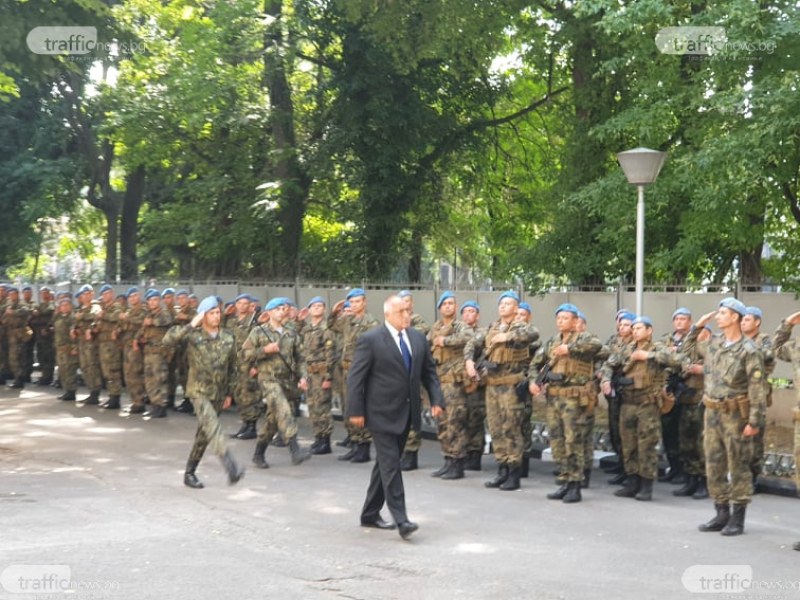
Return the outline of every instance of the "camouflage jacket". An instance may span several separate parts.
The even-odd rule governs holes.
[[[699,394],[704,388],[704,376],[701,374],[695,374],[687,371],[692,365],[703,364],[703,357],[697,350],[695,346],[689,353],[684,346],[689,334],[679,337],[676,331],[663,336],[660,341],[669,351],[677,353],[681,353],[685,356],[680,370],[670,369],[670,373],[675,373],[681,376],[687,386]]]
[[[634,342],[623,345],[610,355],[601,368],[602,382],[610,382],[615,373],[619,373],[618,386],[623,392],[626,398],[633,397],[650,396],[660,392],[664,385],[666,370],[670,368],[680,370],[682,365],[680,355],[670,351],[663,343],[649,341],[641,344]],[[648,352],[648,359],[644,361],[637,361],[631,360],[631,356],[635,350],[643,350]]]
[[[160,307],[154,311],[146,308],[146,314],[141,326],[136,335],[140,345],[145,352],[152,351],[160,351],[163,347],[163,339],[173,323],[173,316],[170,310],[165,307]],[[148,318],[152,319],[152,323],[147,325],[143,322]]]
[[[119,336],[120,317],[122,313],[121,307],[113,302],[106,304],[101,304],[101,311],[95,323],[94,331],[99,342],[108,342],[115,341]]]
[[[285,387],[294,387],[299,379],[305,378],[307,374],[305,362],[302,351],[301,340],[293,330],[285,327],[280,331],[273,328],[270,323],[264,323],[253,328],[242,347],[244,359],[258,370],[258,377],[260,382],[276,382]],[[279,353],[264,353],[264,347],[273,342],[277,342],[279,346]]]
[[[334,340],[332,332],[328,328],[325,319],[315,326],[310,320],[305,321],[302,329],[302,348],[308,371],[317,374],[321,374],[326,381],[332,379],[332,374],[334,354]]]
[[[130,307],[120,315],[120,320],[119,325],[121,333],[121,338],[123,346],[129,346],[137,336],[142,327],[143,322],[148,313],[147,309],[142,303],[134,307]]]
[[[467,343],[474,335],[475,331],[461,321],[455,320],[446,324],[441,320],[437,320],[430,329],[427,336],[431,349],[432,356],[436,365],[436,371],[441,383],[453,383],[465,381],[467,377],[465,368],[464,349]],[[434,341],[439,335],[443,337],[444,346],[434,346]]]
[[[416,329],[422,333],[427,336],[431,328],[420,314],[414,313],[411,317],[410,327]]]
[[[230,316],[226,321],[225,328],[234,336],[237,353],[237,360],[240,370],[249,371],[249,366],[243,356],[243,345],[253,328],[257,318],[252,314],[248,314],[242,319],[237,319],[236,314]]]
[[[188,304],[182,307],[175,305],[173,309],[174,321],[175,325],[182,325],[189,324],[193,318],[198,313]]]
[[[594,364],[597,353],[603,348],[599,337],[587,332],[580,333],[572,332],[564,340],[559,332],[548,339],[537,351],[530,362],[528,373],[529,382],[535,382],[540,370],[549,362],[551,366],[551,373],[563,376],[557,385],[562,386],[578,386],[586,384],[594,379]],[[555,357],[554,352],[557,347],[564,343],[568,345],[569,352],[568,356]]]
[[[767,390],[764,384],[765,374],[763,355],[756,345],[749,339],[744,336],[734,343],[727,345],[724,335],[716,334],[709,341],[697,342],[698,329],[693,329],[687,336],[683,344],[683,352],[690,357],[695,348],[704,361],[704,394],[715,400],[728,399],[740,396],[748,396],[750,403],[749,423],[756,428],[760,421],[760,416],[766,407]]]
[[[490,365],[491,376],[500,377],[513,374],[524,374],[530,355],[530,346],[538,339],[539,333],[535,328],[523,322],[517,321],[506,323],[498,318],[488,327],[482,335],[476,335],[470,338],[465,345],[464,352],[464,357],[477,356],[482,346],[484,355]],[[500,333],[508,334],[508,340],[499,343],[492,340]]]
[[[216,336],[209,335],[202,327],[196,328],[189,325],[171,327],[162,340],[164,346],[175,348],[182,344],[186,349],[189,367],[187,389],[187,396],[196,399],[204,399],[214,402],[218,402],[229,396],[233,396],[233,389],[236,379],[236,348],[235,339],[232,333],[221,328]]]
[[[775,354],[773,348],[773,342],[769,335],[765,333],[758,333],[752,340],[758,348],[762,351],[764,363],[765,372],[768,376],[773,373],[776,365]]]
[[[3,322],[7,336],[11,339],[18,340],[26,336],[26,332],[30,313],[28,305],[20,300],[14,303],[7,302],[3,311]]]
[[[800,345],[797,338],[791,339],[793,325],[788,324],[784,319],[777,329],[772,341],[772,346],[775,357],[783,361],[791,363],[794,373],[795,387],[797,391],[798,400],[795,415],[796,420],[800,420],[800,385],[796,382],[800,382]]]
[[[31,314],[29,321],[30,326],[38,337],[45,338],[53,337],[53,323],[55,311],[55,304],[51,302],[42,302],[37,305],[35,309]]]
[[[380,325],[380,322],[370,314],[365,312],[360,318],[354,315],[342,314],[335,318],[330,326],[333,330],[338,332],[342,335],[341,358],[343,365],[347,368],[352,360],[356,345],[357,338],[363,333],[371,329]]]
[[[85,333],[88,331],[94,331],[98,317],[102,309],[98,301],[93,301],[87,305],[80,305],[74,312],[74,325],[73,329],[76,333],[79,340],[85,341]]]

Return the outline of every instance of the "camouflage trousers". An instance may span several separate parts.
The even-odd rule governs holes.
[[[218,456],[223,456],[227,449],[224,434],[218,417],[222,409],[223,401],[211,401],[204,399],[191,398],[191,402],[198,420],[198,425],[190,455],[188,460],[198,462],[202,459],[207,447],[210,447],[211,451]]]
[[[605,396],[608,407],[608,414],[609,432],[612,449],[621,459],[622,453],[620,434],[621,402],[620,396],[616,394],[612,396]]]
[[[532,421],[533,413],[533,397],[526,391],[523,397],[522,433],[524,445],[524,452],[529,454],[532,449],[532,439],[533,425]]]
[[[404,448],[404,452],[418,452],[422,445],[422,437],[421,432],[410,428]],[[423,407],[429,404],[429,396],[427,391],[424,387],[420,389],[421,399],[421,404]],[[441,439],[443,432],[444,421],[440,421],[438,424],[437,438]]]
[[[82,375],[86,386],[92,391],[99,392],[102,386],[102,375],[101,371],[98,344],[93,341],[89,341],[80,336],[78,341],[79,345],[79,362]]]
[[[258,432],[258,442],[271,442],[276,433],[280,432],[282,440],[287,441],[296,436],[298,431],[292,407],[285,388],[280,383],[273,381],[259,381],[264,404],[266,408],[265,414]]]
[[[132,345],[130,342],[125,345],[123,352],[123,369],[126,386],[132,402],[135,406],[144,404],[146,394],[144,372],[144,359],[142,351],[133,349]]]
[[[55,350],[53,336],[48,336],[38,335],[36,343],[36,354],[42,376],[46,380],[52,380],[54,374],[55,360]]]
[[[182,348],[178,347],[171,355],[167,363],[167,381],[166,383],[167,395],[172,398],[175,396],[178,383],[178,363]]]
[[[467,398],[462,383],[442,383],[441,388],[445,403],[445,413],[441,423],[438,437],[442,447],[443,454],[448,457],[456,459],[466,458],[467,444],[467,419],[468,415]]]
[[[569,397],[559,396],[546,399],[548,403],[553,405],[549,407],[548,414],[549,429],[551,444],[551,451],[559,466],[562,480],[568,482],[577,482],[583,480],[584,460],[584,435],[587,410],[579,397]]]
[[[674,407],[666,414],[661,414],[661,423],[663,447],[669,464],[671,468],[676,467],[680,464],[680,450],[679,443],[680,417],[684,404],[683,406],[677,398]]]
[[[702,403],[694,404],[682,404],[679,420],[678,441],[680,463],[687,474],[696,476],[705,475],[705,454],[703,446],[703,427],[705,407]]]
[[[564,441],[564,436],[560,420],[557,415],[557,398],[548,396],[547,395],[545,405],[545,417],[550,445],[551,456],[555,464],[560,468],[565,456]],[[558,475],[558,482],[565,482],[566,480],[562,475]]]
[[[479,452],[483,453],[485,445],[485,425],[486,417],[485,388],[481,387],[474,391],[466,394],[467,400],[467,417],[466,424],[467,452]]]
[[[594,410],[586,412],[583,435],[584,461],[584,469],[591,468],[594,461],[594,435],[596,420]]]
[[[158,406],[166,406],[167,381],[168,375],[166,357],[162,349],[158,348],[152,349],[148,346],[145,347],[144,356],[144,380],[146,393],[150,400],[151,404]]]
[[[249,367],[245,366],[240,366],[238,375],[234,390],[234,396],[236,403],[238,413],[242,422],[256,422],[265,413],[265,406],[262,401],[261,392],[261,387],[257,378],[251,376],[249,372]]]
[[[8,354],[10,370],[16,379],[22,381],[26,375],[26,366],[25,353],[26,343],[16,338],[14,335],[9,337],[9,349]]]
[[[752,438],[745,438],[742,433],[746,423],[737,410],[731,411],[712,409],[705,409],[705,420],[704,447],[708,489],[716,504],[744,504],[749,503],[753,492],[752,477],[750,466],[752,454]]]
[[[636,403],[623,401],[620,414],[620,432],[623,455],[624,472],[629,475],[638,475],[645,479],[656,479],[658,472],[658,453],[657,448],[661,435],[661,416],[657,402]]]
[[[315,437],[330,437],[333,430],[333,422],[331,410],[332,406],[332,389],[323,389],[324,374],[308,374],[308,389],[306,396],[310,419]]]
[[[79,365],[79,359],[77,350],[74,346],[68,345],[57,347],[56,357],[58,366],[59,377],[62,387],[65,391],[76,391],[78,387],[77,382],[77,373]]]
[[[346,418],[345,423],[348,434],[352,443],[369,443],[372,439],[372,435],[367,428],[360,428],[353,425]],[[346,399],[348,391],[348,387],[346,381],[346,372],[344,376],[345,380],[342,387],[343,391],[342,402],[342,408],[343,414],[345,414],[346,406]],[[417,448],[418,449],[421,445],[421,436]],[[406,445],[405,449],[408,450],[408,446]],[[415,433],[419,436],[419,432]],[[409,432],[410,437],[411,432]]]
[[[8,338],[4,329],[0,328],[0,376],[4,376],[10,373],[9,355],[8,357],[9,349]]]
[[[762,473],[765,457],[765,448],[764,444],[765,432],[767,427],[766,408],[760,412],[758,422],[759,432],[752,438],[753,442],[753,453],[751,459],[751,471],[754,477]]]
[[[800,490],[800,416],[796,412],[794,427],[794,448],[796,483],[797,489]],[[796,410],[800,411],[800,409]]]
[[[495,457],[498,464],[506,464],[513,467],[521,465],[525,445],[522,436],[522,429],[523,407],[517,395],[513,384],[502,384],[498,385],[486,385],[486,409],[488,429],[492,439],[492,443]]]
[[[105,380],[109,395],[116,396],[120,396],[122,389],[121,383],[122,377],[122,356],[118,342],[115,340],[98,342],[98,350],[102,375]]]

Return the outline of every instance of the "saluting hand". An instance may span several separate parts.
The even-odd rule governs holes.
[[[194,328],[198,327],[201,322],[202,322],[204,314],[196,314],[192,319],[190,325]]]
[[[796,312],[786,318],[786,322],[790,325],[794,326],[800,323],[800,312]]]
[[[712,318],[716,315],[717,311],[716,310],[702,316],[695,324],[695,328],[702,328],[710,322]]]

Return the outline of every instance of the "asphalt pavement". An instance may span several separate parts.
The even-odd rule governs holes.
[[[515,493],[484,489],[483,482],[494,473],[494,460],[486,455],[483,473],[469,472],[464,480],[442,481],[429,476],[442,463],[437,443],[426,439],[420,454],[420,470],[404,474],[409,515],[421,528],[408,542],[395,532],[361,528],[358,519],[372,463],[356,465],[335,460],[341,449],[293,467],[287,448],[268,448],[269,470],[258,470],[250,462],[255,441],[231,440],[230,449],[249,469],[239,485],[229,486],[218,458],[207,454],[197,471],[206,488],[198,491],[183,486],[182,475],[196,426],[194,417],[171,412],[167,419],[153,420],[56,400],[57,390],[30,386],[24,390],[0,390],[0,598],[217,599],[224,598],[343,599],[480,599],[693,598],[704,590],[709,598],[800,599],[800,553],[791,548],[800,538],[800,503],[794,498],[758,494],[748,510],[745,535],[732,538],[697,531],[697,525],[713,516],[712,502],[672,497],[670,484],[656,484],[653,503],[616,498],[603,473],[596,469],[582,503],[570,505],[544,498],[554,487],[551,463],[532,460],[530,476]],[[236,431],[238,421],[234,412],[226,412],[222,417],[228,431]],[[311,443],[308,420],[301,419],[301,442]],[[343,425],[337,422],[334,440],[343,438]]]

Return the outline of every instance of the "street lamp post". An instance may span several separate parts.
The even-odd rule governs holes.
[[[643,311],[644,252],[645,215],[644,210],[644,187],[655,181],[662,167],[666,157],[666,153],[640,147],[634,149],[618,153],[617,159],[629,183],[637,186],[638,193],[637,210],[636,243],[636,315],[642,315]]]

